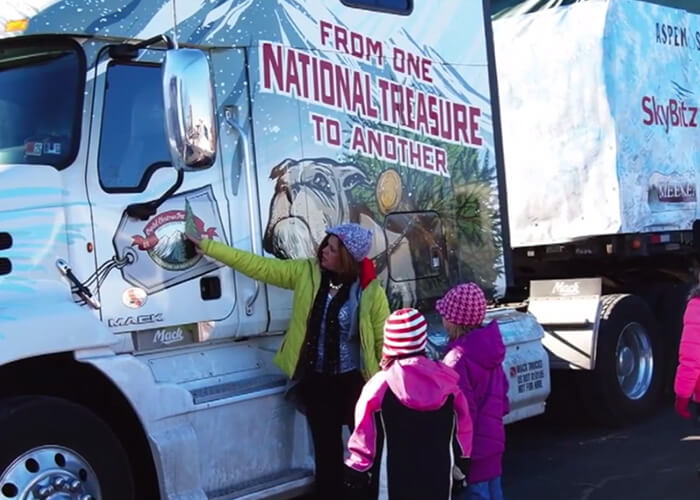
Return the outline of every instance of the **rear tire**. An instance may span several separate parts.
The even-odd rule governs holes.
[[[47,397],[23,397],[0,401],[0,495],[0,499],[22,500],[36,497],[23,495],[22,490],[30,489],[37,493],[42,488],[53,488],[54,494],[62,493],[61,498],[82,499],[89,495],[96,500],[134,500],[134,485],[127,455],[112,431],[99,417],[86,408],[62,399]]]
[[[595,370],[582,379],[582,390],[587,410],[591,417],[603,424],[618,426],[640,420],[656,410],[663,391],[664,373],[664,347],[657,323],[647,303],[635,295],[617,294],[604,296],[601,300],[602,306],[598,335]]]

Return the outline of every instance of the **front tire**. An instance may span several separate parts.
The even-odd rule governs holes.
[[[91,498],[95,500],[131,500],[135,498],[132,476],[127,455],[112,431],[99,417],[86,408],[62,399],[40,396],[16,398],[0,402],[0,500],[29,500],[54,497],[79,500]]]
[[[617,294],[603,296],[598,335],[595,370],[583,379],[583,389],[586,406],[590,415],[599,422],[609,425],[622,425],[639,420],[651,414],[657,407],[663,390],[664,370],[664,346],[657,323],[647,303],[635,295]]]

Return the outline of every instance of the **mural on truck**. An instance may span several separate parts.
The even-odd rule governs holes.
[[[496,296],[505,290],[501,228],[483,17],[461,19],[436,27],[428,2],[417,2],[410,16],[388,15],[347,7],[338,0],[231,0],[178,3],[178,40],[186,44],[219,47],[210,53],[219,114],[229,107],[238,108],[254,131],[255,166],[264,234],[264,251],[279,258],[297,258],[313,255],[327,227],[344,222],[358,222],[375,231],[371,255],[382,278],[388,282],[392,304],[418,304],[438,298],[453,281],[475,280]],[[114,237],[115,257],[107,266],[118,267],[127,282],[152,294],[210,270],[205,262],[185,253],[176,237],[189,222],[200,234],[225,240],[215,199],[209,208],[192,206],[188,222],[185,192],[168,201],[149,222],[122,219]],[[161,33],[171,33],[172,3],[134,0],[125,5],[115,0],[76,3],[68,0],[56,3],[33,19],[27,31],[85,32],[103,36],[145,39]],[[225,47],[245,47],[248,72],[229,63]],[[460,8],[460,1],[444,3],[445,20]],[[168,275],[160,286],[151,277]]]
[[[282,137],[286,130],[300,133],[292,138],[302,155],[284,158],[271,169],[270,178],[274,184],[264,242],[264,250],[284,259],[311,255],[324,236],[325,228],[341,222],[354,221],[374,230],[376,237],[371,253],[381,277],[388,280],[391,304],[416,304],[440,296],[452,280],[476,280],[494,293],[503,283],[502,248],[485,50],[483,67],[466,70],[440,56],[439,49],[417,46],[406,27],[385,39],[363,25],[355,29],[332,15],[308,4],[296,6],[305,15],[281,16],[288,28],[283,39],[300,41],[289,46],[262,38],[253,50],[253,117],[259,141],[260,159],[274,156],[290,143]],[[312,17],[314,23],[296,23]],[[353,17],[345,11],[342,20]]]
[[[603,40],[605,83],[613,118],[619,132],[617,136],[616,170],[620,180],[621,218],[620,232],[690,229],[698,216],[697,196],[699,151],[697,145],[698,113],[700,99],[696,68],[700,60],[700,17],[682,10],[624,0],[612,2],[608,8]],[[630,37],[632,30],[641,33],[639,37]],[[616,78],[623,73],[626,78]]]
[[[687,11],[634,0],[611,0],[604,2],[583,2],[537,15],[505,18],[494,23],[505,161],[508,186],[519,186],[529,182],[528,190],[509,189],[510,243],[515,248],[571,241],[597,235],[689,230],[700,216],[697,194],[700,153],[697,140],[700,103],[697,69],[700,62],[700,17]],[[532,169],[535,164],[540,183],[532,183]],[[540,81],[553,81],[555,85],[542,86]],[[532,57],[540,52],[546,57]]]

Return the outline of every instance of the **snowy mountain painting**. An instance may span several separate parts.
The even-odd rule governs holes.
[[[428,90],[444,96],[489,107],[488,74],[472,71],[468,66],[487,66],[483,21],[477,5],[470,16],[436,24],[432,5],[428,2],[417,2],[411,16],[393,16],[377,13],[368,21],[367,12],[343,6],[339,0],[199,0],[177,3],[178,24],[177,40],[191,44],[243,47],[253,47],[266,40],[282,43],[286,46],[309,50],[348,66],[371,70],[371,66],[358,63],[356,59],[337,51],[323,51],[317,40],[319,20],[326,20],[411,52],[421,54],[434,61],[435,83]],[[26,33],[67,32],[142,39],[147,39],[164,33],[172,36],[172,1],[132,0],[126,3],[119,0],[64,0],[55,3],[34,17]],[[463,12],[460,1],[446,1],[441,4],[441,19],[450,19],[450,13]],[[482,130],[492,145],[490,118],[489,113],[483,117]],[[399,80],[387,65],[381,77]]]
[[[173,265],[181,265],[188,261],[186,255],[183,237],[184,231],[176,230],[168,232],[164,229],[165,234],[151,251],[151,256],[155,259],[159,260],[166,264]]]

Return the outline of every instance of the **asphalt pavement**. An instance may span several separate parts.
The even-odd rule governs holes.
[[[620,429],[602,428],[586,421],[570,422],[559,418],[539,417],[507,426],[507,450],[504,460],[504,491],[506,500],[700,500],[700,478],[696,472],[700,462],[700,427],[675,415],[669,404],[656,415],[642,423]]]
[[[620,429],[605,428],[581,418],[576,421],[558,415],[537,417],[507,426],[507,449],[504,459],[503,487],[506,500],[700,500],[700,477],[697,472],[700,462],[700,427],[675,415],[672,407],[668,404],[655,415],[643,422]]]

